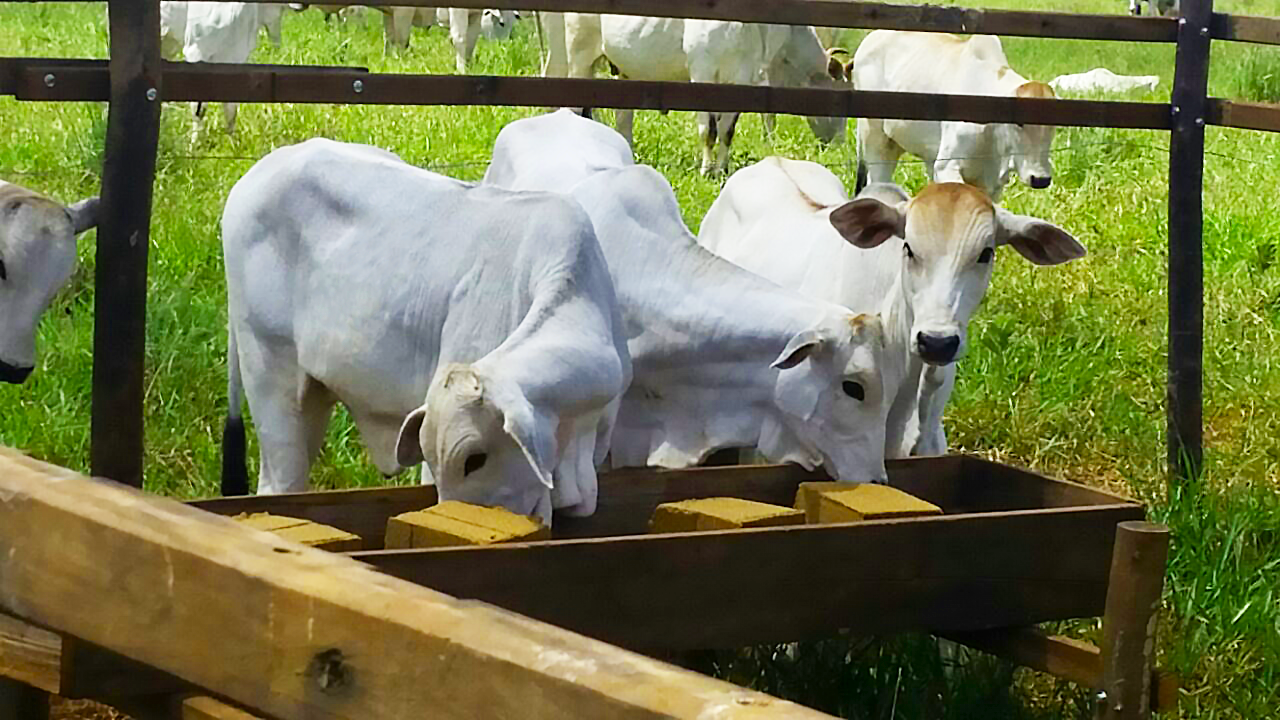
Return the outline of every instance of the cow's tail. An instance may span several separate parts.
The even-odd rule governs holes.
[[[235,330],[233,325],[229,324],[227,365],[228,371],[228,409],[223,431],[221,490],[223,496],[247,495],[249,491],[246,462],[246,440],[242,409],[243,399],[243,389]]]

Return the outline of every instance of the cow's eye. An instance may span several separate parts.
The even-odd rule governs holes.
[[[0,260],[0,280],[7,280],[7,271],[3,260]]]
[[[485,464],[487,460],[487,454],[483,453],[476,453],[467,457],[464,463],[464,477],[469,475],[481,469]]]
[[[989,247],[982,249],[977,261],[980,264],[986,264],[991,262],[994,256],[994,249]]]
[[[911,259],[915,258],[914,252],[908,243],[904,243],[904,250],[907,257]]]
[[[860,383],[853,381],[847,380],[842,383],[842,391],[848,396],[854,399],[861,401],[865,400],[865,392],[863,387]]]

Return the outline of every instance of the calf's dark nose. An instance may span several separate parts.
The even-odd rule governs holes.
[[[0,382],[15,384],[22,384],[33,371],[34,367],[18,367],[10,364],[0,359]]]
[[[1044,189],[1050,186],[1052,178],[1043,176],[1032,176],[1030,179],[1030,186],[1034,189]]]
[[[960,344],[960,339],[958,335],[937,335],[921,332],[917,333],[917,349],[920,356],[923,360],[931,364],[942,365],[949,363],[954,360]]]

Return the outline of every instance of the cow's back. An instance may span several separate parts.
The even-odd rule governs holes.
[[[625,139],[615,131],[597,122],[580,116],[566,108],[547,114],[510,123],[501,130],[496,140],[490,165],[483,180],[485,184],[512,190],[564,190],[597,172],[635,164],[631,150]]]
[[[996,94],[991,85],[998,80],[1001,68],[1007,69],[1007,62],[998,37],[986,35],[976,35],[966,39],[951,34],[882,30],[878,30],[869,34],[858,47],[854,60],[854,85],[858,90],[961,94]]]

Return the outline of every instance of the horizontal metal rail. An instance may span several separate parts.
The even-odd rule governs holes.
[[[930,5],[909,5],[847,0],[729,0],[459,0],[449,5],[457,7],[576,12],[705,19],[875,29],[912,30],[1036,37],[1172,43],[1176,41],[1176,22],[1170,18],[1134,17],[1123,15],[1086,14],[1040,11],[992,10]],[[368,6],[436,6],[439,0],[364,0],[360,4]]]
[[[1168,104],[804,89],[753,86],[590,79],[446,75],[376,74],[357,68],[302,68],[283,66],[166,63],[158,101],[229,101],[244,102],[421,105],[576,106],[637,109],[763,112],[819,116],[873,117],[922,120],[948,119],[975,122],[1009,122],[1050,125],[1169,129],[1170,109]],[[45,63],[37,59],[0,58],[0,92],[8,92],[25,101],[99,101],[108,99],[110,77],[103,61]]]

